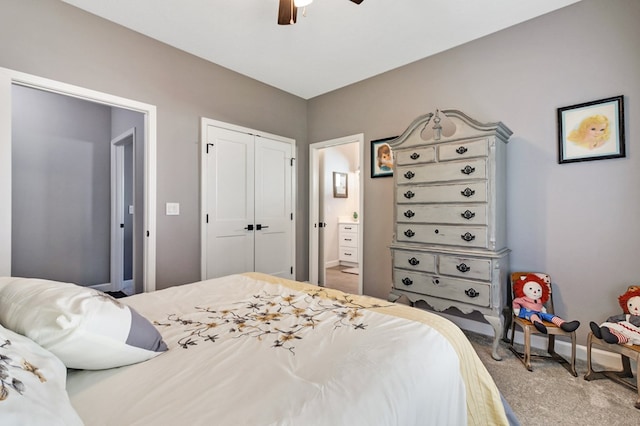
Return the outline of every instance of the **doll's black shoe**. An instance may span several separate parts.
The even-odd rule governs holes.
[[[619,342],[618,338],[610,332],[608,328],[606,327],[602,327],[601,330],[602,337],[605,342],[612,344],[618,344]]]
[[[535,327],[540,333],[547,334],[547,329],[545,325],[541,322],[537,321],[534,321],[533,323]]]
[[[602,335],[600,329],[600,327],[596,323],[592,321],[589,325],[592,332],[595,337],[599,339],[602,339]]]
[[[580,321],[571,321],[569,322],[565,322],[560,325],[561,329],[567,332],[572,332],[576,330],[580,325]]]

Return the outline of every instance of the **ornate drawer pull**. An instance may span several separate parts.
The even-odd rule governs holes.
[[[407,171],[404,175],[405,178],[410,180],[411,179],[416,175],[411,171]]]
[[[469,242],[475,239],[475,238],[476,237],[468,232],[462,235],[461,234],[461,238],[466,241]]]
[[[475,172],[476,169],[473,167],[468,165],[461,169],[461,171],[462,173],[468,175],[469,175]]]
[[[404,212],[404,216],[407,218],[412,218],[415,214],[412,210],[408,210]]]
[[[404,193],[405,198],[410,199],[414,197],[415,195],[412,191],[408,191]]]
[[[420,156],[421,155],[415,152],[410,155],[410,159],[417,160]]]
[[[410,278],[406,277],[402,279],[402,283],[407,286],[409,286],[413,284],[413,282]]]
[[[456,267],[460,272],[465,273],[471,270],[471,268],[467,265],[464,263],[462,263],[456,266]]]
[[[414,257],[408,259],[408,263],[413,266],[417,266],[420,263],[419,260]]]
[[[475,190],[473,190],[467,187],[464,191],[461,191],[461,194],[466,197],[470,197],[474,195],[475,194]]]
[[[410,238],[414,236],[416,234],[410,229],[409,229],[404,232],[404,235]]]
[[[469,150],[466,147],[462,146],[461,146],[456,149],[456,152],[461,155],[467,152]]]
[[[465,212],[461,213],[461,216],[466,219],[469,220],[475,217],[475,213],[470,211],[471,210],[466,210]]]
[[[465,290],[465,294],[469,297],[474,298],[479,296],[479,292],[472,288]]]

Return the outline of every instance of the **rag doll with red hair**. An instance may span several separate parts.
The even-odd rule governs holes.
[[[599,326],[594,322],[590,322],[590,327],[594,335],[608,343],[615,344],[640,345],[640,286],[629,286],[626,292],[617,298],[624,314],[612,316]]]
[[[563,330],[569,332],[575,331],[580,325],[579,321],[572,321],[568,322],[553,314],[547,313],[544,304],[549,298],[550,293],[549,284],[543,278],[536,274],[530,274],[522,275],[517,281],[513,283],[513,290],[516,297],[512,303],[513,311],[516,316],[531,321],[538,331],[547,335],[547,328],[542,321],[551,322]]]

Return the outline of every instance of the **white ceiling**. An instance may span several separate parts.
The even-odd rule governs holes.
[[[278,0],[61,0],[70,4],[202,58],[303,98],[308,99],[407,64],[579,1],[575,0],[365,0],[359,6],[348,0],[315,0],[307,9],[305,18],[299,9],[297,25],[277,26]]]

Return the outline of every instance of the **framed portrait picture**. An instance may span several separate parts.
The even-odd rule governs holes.
[[[348,174],[340,172],[333,172],[333,198],[348,198]]]
[[[560,108],[557,111],[559,146],[558,144],[559,163],[565,163],[625,157],[625,141],[623,95],[614,97]]]
[[[381,139],[371,141],[371,178],[393,176],[393,152],[391,147],[388,142],[396,138],[397,137],[391,137],[387,138]]]

